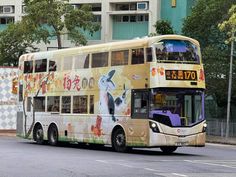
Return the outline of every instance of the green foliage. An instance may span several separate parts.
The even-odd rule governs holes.
[[[94,17],[91,11],[91,7],[86,5],[79,8],[74,9],[68,2],[68,0],[25,0],[24,3],[26,7],[26,13],[27,15],[23,17],[23,21],[25,21],[29,24],[34,28],[34,38],[36,42],[42,41],[45,43],[50,43],[49,38],[56,37],[58,42],[58,48],[62,48],[61,36],[67,34],[76,45],[82,44],[85,45],[87,41],[83,34],[82,29],[90,32],[91,35],[96,31],[100,29],[100,25],[92,22]],[[48,28],[44,26],[47,24]],[[52,30],[48,30],[49,27]]]
[[[156,22],[154,26],[156,30],[156,33],[161,35],[170,34],[174,34],[173,27],[172,27],[170,22],[165,20],[160,20]]]
[[[0,33],[0,65],[5,65],[12,66],[10,65],[17,66],[18,66],[18,62],[19,56],[23,54],[24,53],[31,52],[36,50],[37,49],[32,46],[33,41],[32,36],[30,33],[30,28],[27,28],[24,24],[17,22],[19,23],[11,24],[8,27],[8,28]]]
[[[207,94],[213,96],[220,107],[226,107],[227,105],[228,76],[229,68],[230,46],[224,42],[227,38],[227,32],[223,32],[218,29],[218,24],[223,22],[228,16],[228,11],[233,4],[236,4],[236,0],[198,0],[196,6],[192,10],[191,15],[186,18],[184,22],[182,31],[184,35],[197,39],[200,42],[202,51],[203,59],[206,74]],[[233,80],[232,100],[235,100],[236,96],[236,84]],[[234,66],[234,71],[236,69]],[[235,74],[233,77],[235,78]]]

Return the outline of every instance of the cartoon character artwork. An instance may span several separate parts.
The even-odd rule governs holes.
[[[91,132],[92,130],[93,134],[99,137],[102,135],[102,131],[101,126],[102,119],[98,114],[96,121],[96,125],[92,125],[91,128]]]
[[[113,75],[114,77],[115,71],[116,70],[112,70],[106,75],[101,76],[98,83],[100,91],[100,106],[99,104],[100,113],[105,114],[111,115],[114,122],[118,121],[117,120],[114,115],[116,110],[121,109],[122,105],[125,103],[126,95],[127,90],[124,84],[124,91],[120,96],[115,99],[114,98],[111,93],[116,87],[113,81],[112,80]]]

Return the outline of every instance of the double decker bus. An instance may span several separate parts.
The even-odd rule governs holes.
[[[17,135],[34,140],[39,144],[47,142],[53,146],[62,141],[93,144],[112,145],[115,151],[123,152],[132,147],[159,147],[164,153],[173,153],[178,147],[187,146],[201,147],[205,145],[205,139],[206,123],[204,115],[204,99],[205,79],[199,43],[195,40],[181,35],[163,35],[153,37],[86,46],[59,50],[25,54],[19,58],[19,73],[18,98],[19,108],[17,116]]]

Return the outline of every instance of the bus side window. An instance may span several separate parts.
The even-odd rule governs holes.
[[[112,51],[111,64],[111,66],[126,65],[128,64],[129,51],[128,50],[125,50],[121,51]]]
[[[70,55],[69,57],[64,57],[64,68],[62,69],[67,70],[71,70],[72,69],[72,65],[73,59]]]
[[[32,73],[33,71],[33,61],[24,61],[24,73]]]
[[[31,97],[27,97],[27,112],[31,112],[32,97],[31,99]]]
[[[62,102],[61,113],[71,113],[71,97],[69,96],[62,96]]]
[[[47,112],[59,112],[60,108],[60,97],[58,96],[48,96],[47,99]]]
[[[100,53],[96,53],[92,54],[92,68],[100,67],[104,67],[108,66],[108,52],[104,52]]]
[[[132,49],[132,55],[131,64],[143,64],[144,62],[144,49],[142,48],[138,48],[140,49]]]
[[[23,101],[23,84],[19,84],[19,98],[18,98],[20,102]]]
[[[94,114],[94,95],[90,95],[89,109],[89,113],[92,114]]]
[[[152,52],[152,48],[146,48],[146,58],[147,62],[152,62],[153,61]]]
[[[43,59],[39,60],[36,60],[35,63],[35,73],[40,72],[46,72],[47,68],[47,59]]]
[[[136,90],[138,91],[133,90],[132,93],[132,118],[147,118],[148,116],[148,92],[144,90]]]
[[[50,60],[49,63],[49,71],[56,71],[57,70],[57,66],[55,61]]]
[[[80,55],[74,56],[74,69],[76,69],[89,68],[89,54],[84,54]]]
[[[84,96],[74,96],[73,99],[73,113],[86,114],[87,114],[87,104],[88,96],[82,95]]]
[[[33,103],[34,111],[37,112],[45,112],[45,97],[44,96],[40,96],[38,97],[34,97],[34,105]]]

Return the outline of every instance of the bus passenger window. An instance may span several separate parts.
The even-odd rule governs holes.
[[[146,48],[146,58],[147,62],[152,62],[153,61],[152,54],[152,48]]]
[[[24,73],[32,73],[33,71],[33,61],[24,61]]]
[[[89,68],[89,54],[84,54],[80,55],[74,56],[74,69],[76,69]]]
[[[90,99],[89,108],[89,112],[90,114],[94,114],[94,95],[90,95]]]
[[[144,49],[142,48],[138,48],[140,49],[132,49],[132,58],[131,63],[134,64],[143,64],[144,62]]]
[[[73,99],[73,113],[87,114],[87,104],[88,96],[74,96]]]
[[[57,70],[57,66],[55,61],[51,61],[50,59],[49,64],[49,71],[56,71]]]
[[[148,92],[146,91],[133,91],[132,96],[132,117],[135,118],[147,118],[148,114]]]
[[[36,60],[35,63],[35,73],[40,72],[46,72],[47,68],[47,59],[43,59],[39,60]]]
[[[31,103],[32,105],[31,101],[32,103],[32,98],[31,97],[27,97],[27,112],[31,112]]]
[[[72,57],[65,57],[64,60],[64,70],[71,70],[72,68],[72,60],[73,62]]]
[[[39,97],[34,97],[34,105],[33,105],[35,113],[36,112],[45,112],[45,97],[41,97],[43,96]]]
[[[58,96],[48,96],[47,99],[47,112],[59,112],[60,108],[59,110],[60,106],[60,97]]]
[[[69,96],[62,96],[62,104],[61,113],[71,113],[71,97]]]
[[[128,64],[128,60],[129,52],[128,50],[125,50],[121,51],[113,51],[112,53],[111,62],[111,66],[126,65]]]
[[[96,53],[92,54],[92,68],[100,67],[104,67],[108,66],[108,52],[105,52],[101,53]]]

